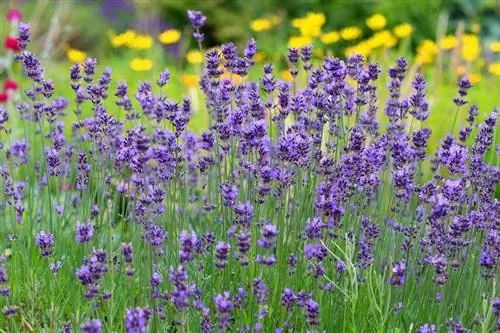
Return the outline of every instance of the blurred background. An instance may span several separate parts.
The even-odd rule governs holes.
[[[419,71],[424,73],[429,81],[431,107],[441,111],[431,116],[431,121],[437,124],[447,120],[452,111],[451,100],[456,93],[456,80],[463,75],[468,75],[475,88],[472,92],[472,101],[480,104],[480,111],[489,113],[500,100],[500,1],[479,1],[475,0],[455,1],[356,1],[314,0],[310,1],[234,0],[170,0],[166,1],[130,0],[30,0],[2,0],[0,6],[0,35],[5,42],[0,64],[0,82],[4,82],[0,100],[19,98],[5,82],[21,80],[20,68],[11,61],[17,49],[8,43],[16,34],[17,19],[32,23],[33,41],[31,47],[40,57],[49,77],[55,79],[60,94],[70,93],[68,71],[69,65],[89,57],[97,57],[101,65],[114,67],[113,79],[127,80],[133,90],[138,80],[155,80],[158,74],[168,66],[172,78],[167,90],[175,98],[189,93],[196,102],[201,98],[197,86],[205,50],[233,40],[241,49],[252,36],[257,40],[257,65],[249,74],[250,79],[258,79],[263,64],[273,63],[281,79],[291,79],[285,57],[287,47],[301,47],[312,43],[317,63],[326,55],[344,57],[354,52],[361,53],[371,61],[377,61],[386,69],[400,56],[409,57],[412,75]],[[201,51],[192,37],[192,31],[185,14],[188,9],[202,10],[209,20],[204,28],[205,38]],[[204,121],[201,116],[193,121],[195,130]],[[381,87],[382,103],[386,88]]]

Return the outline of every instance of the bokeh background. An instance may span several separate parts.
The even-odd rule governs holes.
[[[40,55],[48,76],[57,82],[56,94],[71,96],[68,72],[69,65],[89,57],[97,57],[102,69],[106,66],[113,66],[115,82],[126,80],[133,90],[139,80],[154,80],[167,66],[173,75],[167,91],[175,99],[189,93],[198,111],[190,125],[191,130],[197,131],[206,125],[206,117],[197,84],[205,51],[229,41],[235,42],[240,48],[252,37],[257,40],[257,64],[246,79],[257,79],[264,64],[272,62],[284,80],[291,80],[285,55],[287,47],[300,47],[313,43],[315,60],[319,63],[324,56],[345,57],[353,52],[361,53],[371,61],[378,61],[386,70],[400,55],[409,58],[411,66],[410,76],[422,71],[429,81],[430,121],[433,132],[429,149],[434,149],[450,127],[443,125],[452,121],[454,114],[451,101],[456,92],[456,82],[463,75],[468,75],[475,87],[471,92],[471,101],[479,104],[481,116],[492,111],[493,106],[500,104],[500,1],[326,1],[216,0],[132,1],[122,0],[40,1],[2,0],[0,7],[2,15],[0,34],[5,41],[0,70],[0,83],[9,80],[22,81],[21,69],[11,60],[16,51],[6,46],[9,36],[15,35],[14,22],[5,18],[11,10],[18,10],[23,20],[32,23],[34,47]],[[208,18],[203,49],[199,49],[195,41],[185,13],[189,9],[202,10]],[[14,100],[20,98],[20,91],[12,92],[0,88],[0,93]],[[384,100],[386,90],[381,79],[380,101]],[[403,86],[410,90],[410,80]]]

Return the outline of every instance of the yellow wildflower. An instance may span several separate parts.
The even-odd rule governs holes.
[[[284,80],[289,81],[293,80],[293,78],[289,71],[288,70],[284,70],[280,72],[281,78]]]
[[[472,23],[471,30],[474,33],[479,33],[481,29],[481,28],[480,24],[476,23],[474,23],[473,25]]]
[[[500,51],[500,41],[495,41],[490,44],[490,51],[494,53],[499,53]]]
[[[345,40],[354,40],[360,37],[362,33],[361,29],[355,26],[350,26],[341,30],[340,33],[341,38]]]
[[[180,40],[181,36],[181,32],[175,29],[170,29],[163,31],[158,37],[160,42],[167,45],[176,43]]]
[[[201,52],[197,50],[192,50],[187,53],[186,58],[189,64],[200,64],[203,60],[203,56]]]
[[[193,87],[197,85],[199,80],[198,76],[191,74],[186,74],[181,76],[181,80],[182,84],[189,88],[189,87]]]
[[[369,28],[373,30],[380,30],[384,28],[387,22],[386,18],[383,15],[379,14],[374,14],[366,20],[366,23]]]
[[[69,48],[66,53],[68,59],[72,62],[80,62],[84,61],[87,57],[87,54],[84,52],[76,49],[70,48]]]
[[[142,58],[134,58],[130,63],[130,67],[135,71],[141,72],[145,71],[149,71],[153,67],[153,63],[150,59]]]
[[[127,30],[126,32],[116,35],[114,33],[110,33],[110,38],[112,46],[116,48],[117,47],[123,46],[125,45],[129,45],[135,37],[136,36],[136,32],[132,30]]]
[[[479,39],[477,35],[470,34],[466,34],[463,36],[462,43],[462,54],[463,58],[467,61],[473,61],[479,56],[481,49],[479,42]]]
[[[320,39],[322,43],[327,44],[332,44],[338,42],[340,39],[339,33],[335,31],[333,31],[321,35]]]
[[[431,40],[424,40],[420,45],[418,48],[417,53],[416,61],[421,64],[431,64],[434,60],[434,58],[438,50],[438,49],[435,43]]]
[[[482,77],[480,74],[476,73],[473,73],[468,76],[468,77],[471,83],[474,84],[475,84],[481,81]]]
[[[409,37],[413,32],[413,26],[408,23],[402,23],[404,24],[397,25],[394,29],[394,33],[397,38],[404,39]]]
[[[292,20],[292,26],[299,29],[302,36],[312,37],[316,37],[320,36],[321,32],[321,28],[326,21],[326,17],[324,13],[318,13],[308,12],[305,17],[299,18]]]
[[[264,19],[266,18],[262,19],[258,19],[251,21],[250,26],[250,27],[253,31],[258,32],[265,31],[271,29],[273,25],[273,22],[269,19]]]
[[[496,76],[500,76],[500,62],[496,62],[498,63],[493,63],[488,66],[488,71],[492,74]]]
[[[310,37],[306,36],[291,36],[288,42],[289,47],[296,48],[300,48],[308,45],[312,43],[312,39]]]
[[[376,33],[365,42],[372,48],[377,48],[381,47],[390,48],[394,47],[397,43],[397,40],[391,32],[387,30],[386,30],[381,31]]]
[[[444,50],[450,50],[455,48],[458,44],[458,42],[455,36],[453,35],[447,35],[440,40],[439,43],[440,48]]]
[[[130,48],[139,49],[148,49],[152,47],[153,43],[153,38],[149,35],[136,35],[130,42],[128,45]]]

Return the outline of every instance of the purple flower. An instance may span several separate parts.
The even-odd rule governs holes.
[[[46,232],[42,230],[37,234],[36,239],[36,245],[40,248],[42,257],[43,256],[51,256],[52,252],[52,247],[54,244],[54,236],[50,233],[46,233]]]
[[[148,324],[151,314],[150,310],[147,308],[136,308],[134,309],[127,309],[125,316],[125,328],[127,333],[143,333],[147,331]]]
[[[227,243],[221,242],[219,242],[216,247],[216,257],[217,261],[216,262],[216,267],[220,269],[221,269],[225,268],[228,263],[228,255],[231,248],[231,245]]]
[[[417,333],[435,333],[437,332],[436,327],[435,325],[431,324],[432,325],[426,324],[422,325],[417,331]]]
[[[225,331],[229,329],[231,324],[232,316],[232,311],[234,307],[234,303],[230,299],[230,295],[228,292],[224,292],[222,295],[220,294],[214,297],[214,302],[217,313],[218,326],[220,330]]]
[[[91,223],[90,222],[86,224],[81,224],[79,220],[76,223],[76,233],[75,238],[78,243],[84,243],[88,242],[92,239],[93,235],[93,227]]]
[[[81,325],[81,329],[82,333],[102,333],[102,324],[100,320],[98,319],[92,319],[85,322],[85,323]]]
[[[187,14],[193,28],[196,29],[202,28],[205,25],[206,19],[202,12],[198,11],[190,10],[188,10]]]

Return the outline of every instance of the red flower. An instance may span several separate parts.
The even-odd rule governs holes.
[[[22,12],[16,9],[10,9],[7,14],[7,19],[9,22],[16,21],[21,21],[22,17]]]
[[[12,80],[9,79],[4,82],[4,86],[5,90],[16,90],[18,88],[18,84],[13,80]]]
[[[12,50],[16,52],[20,51],[19,45],[19,41],[15,38],[8,36],[5,40],[5,48],[8,49]]]
[[[7,102],[8,98],[8,96],[6,92],[2,92],[1,94],[0,92],[0,103],[4,103]]]

